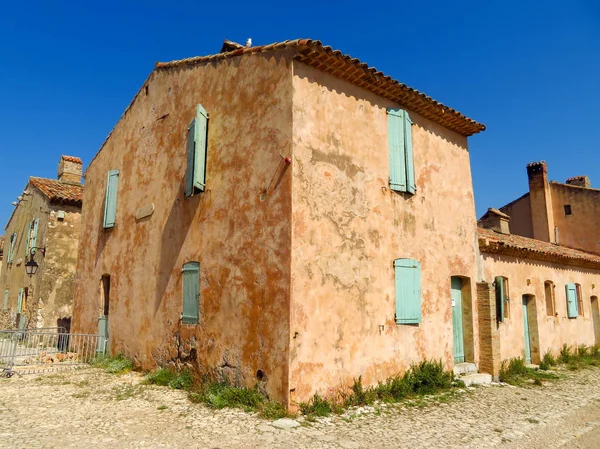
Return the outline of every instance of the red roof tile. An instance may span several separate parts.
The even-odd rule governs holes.
[[[418,113],[424,117],[455,131],[464,136],[468,136],[485,130],[485,126],[465,116],[459,112],[434,100],[430,97],[390,77],[361,61],[323,44],[319,40],[303,39],[298,39],[260,46],[236,48],[238,44],[229,46],[227,40],[224,45],[223,50],[231,50],[213,55],[189,58],[170,62],[160,62],[156,63],[155,69],[166,69],[216,61],[247,54],[267,52],[279,52],[291,49],[295,51],[294,58],[319,70],[364,88],[382,97],[390,100]]]
[[[579,250],[543,241],[511,234],[502,234],[488,229],[478,228],[479,238],[479,247],[482,252],[504,254],[531,259],[562,263],[562,264],[596,268],[600,268],[600,255]]]
[[[63,155],[60,157],[65,160],[65,161],[82,164],[82,160],[80,158],[71,156]]]
[[[45,195],[49,198],[52,203],[59,203],[77,205],[82,205],[83,190],[83,186],[79,185],[63,183],[57,180],[45,178],[31,177],[30,176],[29,183],[36,187]]]

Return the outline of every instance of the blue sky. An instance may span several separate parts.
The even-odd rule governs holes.
[[[550,178],[561,182],[574,175],[589,174],[594,187],[600,187],[600,10],[593,1],[501,2],[451,2],[447,1],[371,3],[359,2],[281,2],[125,1],[106,0],[99,2],[32,0],[28,2],[3,2],[0,16],[0,224],[5,225],[12,211],[11,203],[21,193],[30,175],[54,178],[60,154],[80,156],[88,164],[156,62],[218,52],[224,37],[242,43],[251,36],[255,45],[302,37],[317,39],[355,57],[487,125],[488,130],[469,139],[477,212],[479,216],[490,206],[499,207],[527,191],[526,163],[541,159],[548,161]]]

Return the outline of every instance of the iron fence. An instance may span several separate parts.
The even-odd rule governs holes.
[[[46,329],[0,330],[0,368],[5,376],[10,377],[15,373],[19,374],[25,368],[42,368],[77,365],[91,362],[96,356],[105,354],[106,344],[106,338],[100,335],[88,334],[77,334],[61,332],[64,328]]]

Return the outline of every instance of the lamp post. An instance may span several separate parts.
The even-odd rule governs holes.
[[[35,251],[33,250],[39,249],[42,255],[45,256],[46,247],[42,247],[44,248],[38,247],[32,247],[30,250],[30,257],[29,261],[26,262],[25,267],[27,275],[31,278],[36,273],[39,266],[35,261],[34,258]]]

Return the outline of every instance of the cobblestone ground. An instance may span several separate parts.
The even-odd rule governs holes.
[[[187,401],[185,393],[161,387],[141,385],[142,376],[136,373],[117,376],[90,369],[0,379],[0,448],[9,448],[227,448],[418,448],[425,447],[466,448],[509,447],[546,448],[564,447],[597,448],[600,444],[600,369],[594,368],[575,373],[563,372],[564,379],[541,387],[518,388],[507,386],[480,387],[457,395],[447,402],[437,400],[427,404],[400,405],[362,413],[355,411],[348,416],[329,418],[289,430],[276,429],[267,421],[238,410],[215,411]]]

